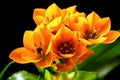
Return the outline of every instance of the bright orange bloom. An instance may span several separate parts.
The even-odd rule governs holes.
[[[41,24],[41,22],[43,22],[47,24],[47,23],[51,21],[55,18],[60,16],[61,14],[61,9],[54,3],[50,5],[47,9],[39,8],[34,9],[33,15],[33,19],[37,25]]]
[[[56,17],[46,25],[47,27],[51,32],[55,34],[61,27],[63,25],[67,25],[65,26],[69,27],[72,31],[74,27],[77,26],[78,27],[79,26],[78,23],[78,17],[85,17],[85,14],[84,13],[80,13],[76,11],[76,6],[72,6],[70,7],[69,7],[65,9],[61,9],[61,16],[60,17]]]
[[[56,34],[52,40],[52,46],[53,52],[57,55],[57,59],[59,59],[60,63],[57,64],[57,71],[62,71],[62,72],[72,69],[76,63],[80,63],[81,60],[81,63],[84,59],[85,60],[85,55],[83,59],[82,58],[83,55],[88,54],[92,54],[93,52],[89,50],[88,50],[84,44],[78,41],[78,35],[77,37],[76,32],[70,30],[70,29],[63,25]],[[87,58],[89,56],[87,55],[86,55]]]
[[[110,18],[109,17],[101,18],[98,14],[93,11],[94,12],[92,12],[88,15],[86,19],[84,18],[80,18],[80,21],[82,21],[82,23],[79,28],[78,28],[81,33],[80,34],[81,39],[80,37],[80,39],[81,41],[90,45],[92,44],[105,43],[103,44],[108,43],[110,43],[116,40],[120,35],[120,34],[119,32],[114,30],[110,30],[111,26]]]
[[[76,25],[77,21],[78,21],[78,17],[83,16],[81,17],[85,17],[85,14],[83,13],[81,13],[76,10],[76,5],[68,7],[69,8],[62,9],[58,7],[55,3],[54,3],[50,5],[47,9],[39,8],[34,9],[33,15],[33,19],[36,24],[39,25],[42,23],[46,24],[47,27],[52,33],[56,33],[58,31],[61,26],[61,24],[68,25],[66,26],[72,25]]]
[[[45,28],[43,24],[39,25],[38,27],[36,27],[34,31],[25,31],[24,35],[23,40],[24,47],[20,47],[12,51],[9,56],[10,58],[10,59],[14,60],[14,61],[22,64],[27,63],[31,63],[31,62],[35,63],[40,67],[45,67],[50,66],[53,58],[52,53],[50,53],[51,50],[49,46],[52,34]],[[43,26],[43,28],[39,28],[42,26]]]

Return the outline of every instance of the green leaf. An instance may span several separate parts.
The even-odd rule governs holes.
[[[120,56],[118,56],[118,57],[106,63],[106,65],[105,65],[99,69],[97,70],[98,74],[99,79],[100,78],[103,78],[111,71],[117,66],[120,65]]]
[[[99,79],[102,80],[100,79],[104,80],[104,77],[111,71],[116,67],[119,65],[120,65],[120,36],[116,41],[110,44],[99,44],[89,47],[89,49],[94,50],[95,53],[88,58],[81,64],[78,65],[78,70],[93,71],[97,72],[98,76]]]
[[[4,76],[8,68],[14,63],[16,62],[12,61],[8,63],[0,73],[0,80],[2,80],[2,79]]]
[[[26,72],[28,71],[21,71],[14,73],[10,76],[9,76],[7,80],[37,80],[38,76],[32,73]]]
[[[89,48],[92,49],[95,53],[88,58],[82,63],[78,65],[78,69],[80,70],[91,71],[95,71],[99,69],[103,66],[110,61],[111,61],[118,57],[119,55],[120,57],[120,39],[119,37],[116,41],[110,44],[99,44]]]
[[[95,72],[82,71],[78,71],[76,77],[74,79],[70,77],[74,75],[74,72],[69,74],[68,74],[67,78],[68,76],[68,80],[95,80],[97,79],[97,73]],[[70,78],[71,78],[72,79],[70,79]]]

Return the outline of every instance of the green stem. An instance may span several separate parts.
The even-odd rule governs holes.
[[[75,73],[73,79],[75,79],[77,75],[78,71],[78,68],[76,64],[74,68]]]
[[[76,77],[78,73],[78,68],[76,64],[74,68],[75,73],[73,79],[76,79]]]
[[[72,71],[73,72],[68,73],[70,72],[66,73],[66,80],[76,80],[77,72],[78,74],[78,68],[76,64],[74,68]]]
[[[12,61],[8,63],[0,73],[0,80],[2,80],[3,77],[5,73],[10,66],[12,64],[16,62]]]
[[[43,67],[41,70],[40,76],[41,74],[41,76],[40,80],[46,80],[45,77],[45,69]]]
[[[39,73],[41,73],[41,69],[39,67],[38,68],[34,62],[34,64]]]
[[[35,63],[34,64],[38,71],[40,75],[39,74],[38,80],[45,80],[45,68],[43,68],[37,67]]]

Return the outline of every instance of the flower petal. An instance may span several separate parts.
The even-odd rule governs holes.
[[[25,64],[25,63],[29,63],[29,61],[25,60],[22,56],[23,54],[27,52],[27,53],[30,52],[23,47],[19,47],[21,48],[18,48],[14,50],[10,53],[9,58],[13,60],[18,63]]]
[[[76,12],[76,7],[78,6],[75,5],[67,8],[66,7],[67,12],[71,14]]]
[[[77,59],[75,58],[80,57],[87,53],[89,50],[85,44],[81,42],[80,41],[76,49],[76,54],[74,55],[74,59]]]
[[[33,39],[33,31],[25,31],[24,34],[23,39],[23,43],[24,47],[30,50],[34,50],[35,48],[35,47]]]
[[[92,41],[91,43],[90,41],[83,38],[78,39],[85,44],[88,45],[92,45]]]
[[[36,16],[45,16],[45,14],[46,10],[42,8],[37,8],[35,9],[34,9],[33,13],[33,17]]]
[[[94,26],[97,21],[101,19],[99,15],[94,11],[92,12],[87,16],[87,20],[91,28]]]
[[[58,31],[59,27],[59,26],[62,20],[62,17],[58,17],[53,20],[54,21],[49,22],[47,26],[46,26],[49,30],[53,31],[57,29]]]
[[[87,50],[85,54],[84,54],[80,57],[79,58],[77,62],[77,64],[80,64],[81,63],[91,55],[94,53],[93,51],[89,50]]]
[[[47,49],[51,39],[52,33],[46,28],[44,24],[42,24],[37,27],[36,28],[34,31],[34,36],[33,34],[35,44],[45,50]]]
[[[100,37],[97,39],[87,39],[91,42],[93,43],[91,44],[97,44],[102,43],[108,38],[106,37]]]
[[[49,21],[56,17],[60,16],[61,14],[61,9],[54,3],[50,5],[47,9],[45,15],[46,19],[47,17]]]
[[[104,36],[108,38],[102,43],[106,43],[105,44],[114,42],[119,36],[120,38],[120,32],[118,31],[111,30],[111,31],[107,34]]]
[[[86,30],[88,28],[84,28],[86,27],[82,25],[85,23],[87,23],[87,20],[83,17],[77,17],[75,21],[75,19],[71,22],[70,23],[70,27],[69,25],[70,29],[77,31],[81,31],[84,30],[85,29]],[[73,23],[73,21],[74,21],[74,22]],[[83,32],[84,32],[85,31],[83,31]]]
[[[66,15],[67,13],[67,10],[65,9],[61,9],[61,15],[63,18],[63,20]]]
[[[110,18],[108,17],[104,18],[103,18],[98,21],[95,25],[95,28],[93,28],[101,34],[101,36],[102,36],[106,34],[110,31],[111,25]]]
[[[45,45],[44,40],[44,38],[40,31],[40,27],[42,26],[38,27],[40,26],[37,26],[34,31],[33,35],[33,39],[34,43],[36,46],[37,47],[39,47],[43,49],[44,47],[44,43]]]
[[[42,21],[43,22],[45,19],[45,17],[41,16],[33,16],[33,21],[34,19],[35,24],[40,25]]]
[[[36,63],[37,66],[40,67],[44,67],[42,68],[47,67],[51,66],[52,60],[53,60],[53,56],[52,53],[49,53],[45,56],[44,56],[42,60]]]
[[[65,64],[59,63],[55,66],[57,66],[57,71],[61,72],[65,72],[70,70],[74,68],[74,61],[72,59],[68,59]]]
[[[57,33],[56,32],[55,38],[57,42],[58,43],[62,41],[67,41],[71,40],[71,39],[73,35],[72,31],[68,28],[64,26],[62,26]]]
[[[60,56],[64,58],[70,58],[75,55],[75,52],[71,53],[73,54],[69,53],[67,54],[59,53]]]
[[[40,56],[38,56],[40,55],[35,52],[26,51],[25,53],[24,51],[21,57],[26,60],[30,62],[37,62],[41,60],[42,59],[44,59]]]
[[[85,32],[90,29],[90,28],[89,24],[88,24],[86,19],[83,17],[79,17],[78,19],[79,27],[79,31],[82,32],[83,35],[85,35]]]

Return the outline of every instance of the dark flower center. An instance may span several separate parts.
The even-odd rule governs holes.
[[[75,51],[73,49],[73,44],[69,42],[63,42],[65,43],[61,43],[58,47],[58,50],[63,54],[70,54]]]
[[[41,54],[42,54],[42,50],[39,46],[39,48],[37,48],[37,52]]]
[[[85,38],[88,39],[97,39],[100,35],[100,33],[98,31],[94,30],[92,31],[86,31],[86,33],[84,34],[86,34]]]

